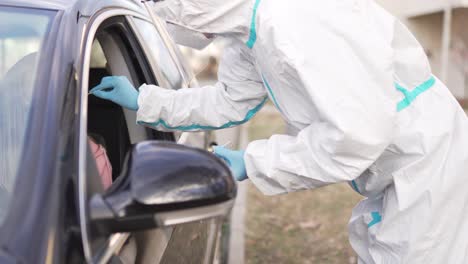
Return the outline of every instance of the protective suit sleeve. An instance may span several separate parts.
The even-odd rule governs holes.
[[[152,85],[143,85],[140,89],[140,93],[138,101],[139,109],[137,116],[137,123],[163,131],[193,131],[223,129],[243,124],[253,117],[262,107],[266,103],[267,95],[261,79],[255,70],[250,52],[242,43],[232,43],[226,47],[223,54],[218,75],[219,80],[215,85],[198,88],[191,88],[176,90],[165,89]]]

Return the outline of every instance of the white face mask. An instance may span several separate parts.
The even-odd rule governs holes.
[[[168,32],[177,44],[193,48],[198,50],[202,50],[210,44],[211,44],[215,37],[210,38],[206,37],[203,33],[193,30],[187,28],[179,25],[168,22],[167,25]]]

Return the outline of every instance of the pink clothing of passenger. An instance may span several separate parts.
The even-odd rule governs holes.
[[[89,137],[89,141],[91,148],[91,150],[95,159],[97,167],[104,189],[106,189],[110,187],[112,183],[112,167],[107,155],[105,148],[101,145],[100,145],[95,142],[90,138]]]

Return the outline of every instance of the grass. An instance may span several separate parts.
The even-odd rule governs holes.
[[[246,262],[251,264],[270,263],[356,263],[354,253],[348,242],[347,229],[347,222],[351,215],[351,210],[361,198],[346,184],[338,184],[323,188],[280,196],[268,197],[260,193],[252,184],[249,188],[247,204],[246,249]],[[254,140],[264,138],[268,138],[271,134],[284,133],[286,127],[280,116],[273,111],[269,106],[266,111],[261,112],[252,120],[249,129],[250,140]]]

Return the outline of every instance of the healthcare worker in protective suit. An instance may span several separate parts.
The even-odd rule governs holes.
[[[354,210],[349,224],[350,242],[359,257],[359,263],[468,263],[468,122],[464,112],[444,84],[433,75],[423,48],[403,24],[371,0],[331,0],[323,1],[295,0],[287,1],[265,0],[167,0],[156,5],[156,10],[171,25],[228,39],[229,43],[222,57],[218,84],[201,88],[170,90],[151,85],[143,85],[136,91],[124,77],[107,77],[92,93],[137,111],[138,124],[169,132],[173,130],[191,131],[226,128],[242,124],[254,116],[269,98],[287,122],[301,131],[297,136],[279,135],[250,143],[245,152],[219,148],[215,152],[229,163],[238,181],[248,177],[264,194],[273,195],[321,187],[333,183],[345,182],[366,198]]]

